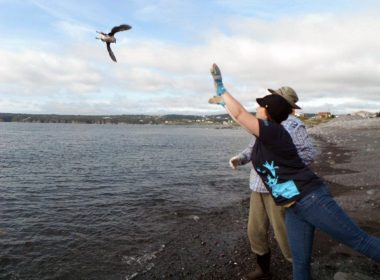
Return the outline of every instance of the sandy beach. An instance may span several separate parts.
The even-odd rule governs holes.
[[[380,139],[380,118],[369,119],[347,116],[334,119],[329,122],[310,128],[309,132],[313,138],[320,153],[313,166],[314,171],[325,179],[330,187],[335,198],[342,207],[364,230],[376,236],[380,236],[380,151],[379,147]],[[143,272],[135,275],[128,279],[244,279],[244,275],[254,269],[255,259],[250,250],[246,233],[249,202],[248,198],[239,203],[195,220],[192,224],[178,228],[178,237],[167,244],[163,244],[163,248],[152,257],[152,265]],[[380,279],[380,264],[376,263],[331,239],[326,235],[317,230],[314,245],[314,250],[312,266],[314,279],[323,280],[331,279],[338,280],[370,280]],[[291,279],[291,266],[283,258],[271,234],[273,260],[272,265],[273,280],[284,280]]]

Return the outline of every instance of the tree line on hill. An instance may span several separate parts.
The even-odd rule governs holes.
[[[179,115],[173,114],[160,116],[146,115],[67,115],[45,114],[24,114],[4,113],[0,113],[0,122],[13,122],[36,123],[73,123],[96,124],[181,124],[200,123],[198,124],[207,123],[221,123],[231,121],[231,119],[227,114],[221,115],[200,116],[196,115]]]
[[[228,114],[210,115],[187,115],[173,114],[157,116],[159,115],[145,115],[141,114],[137,115],[67,115],[45,114],[0,113],[0,122],[13,122],[36,123],[69,123],[92,124],[232,124],[234,123]],[[304,121],[312,118],[316,116],[316,114],[303,114],[301,118]],[[377,113],[378,118],[380,113]]]

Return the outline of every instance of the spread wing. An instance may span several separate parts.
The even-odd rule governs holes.
[[[107,42],[106,46],[107,44],[107,49],[109,54],[111,58],[114,62],[117,62],[116,58],[110,46],[110,43]]]
[[[108,35],[112,36],[117,32],[124,31],[128,30],[132,28],[131,26],[126,24],[122,24],[122,25],[114,27],[113,27],[111,31]]]

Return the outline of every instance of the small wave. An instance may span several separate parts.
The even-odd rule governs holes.
[[[196,215],[190,215],[185,218],[190,219],[196,221],[196,222],[199,221],[200,217]]]
[[[155,259],[157,254],[164,250],[165,246],[166,245],[161,245],[161,246],[158,250],[151,253],[148,253],[141,256],[123,256],[123,262],[127,264],[129,266],[134,267],[136,271],[126,276],[125,280],[129,280],[133,279],[140,274],[150,271],[154,266],[154,264],[151,260]]]

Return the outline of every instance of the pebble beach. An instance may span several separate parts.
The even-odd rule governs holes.
[[[337,201],[353,220],[368,233],[380,237],[380,151],[379,147],[380,139],[380,118],[365,118],[350,116],[342,116],[322,124],[307,128],[320,154],[313,165],[313,170],[325,179]],[[140,273],[127,279],[243,279],[246,274],[255,268],[255,257],[251,252],[246,234],[249,199],[248,197],[239,203],[225,208],[217,212],[204,216],[195,218],[192,224],[178,230],[178,237],[167,244],[162,244],[162,249],[151,257],[151,266]],[[331,239],[323,233],[317,230],[315,238],[312,264],[313,278],[319,280],[373,280],[380,279],[380,264],[365,257]],[[291,270],[291,265],[284,260],[271,233],[271,241],[273,261],[271,268],[274,280],[283,280],[292,279]],[[247,171],[247,182],[249,175]]]

